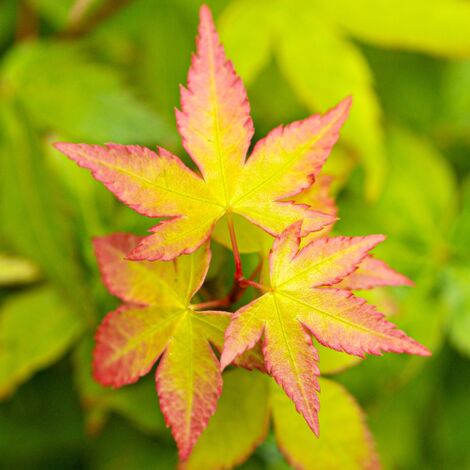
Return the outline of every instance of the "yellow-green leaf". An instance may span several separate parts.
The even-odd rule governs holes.
[[[344,37],[334,23],[322,17],[321,12],[312,8],[306,8],[299,24],[294,25],[294,21],[286,11],[286,17],[292,20],[285,23],[281,38],[277,45],[281,70],[289,81],[301,100],[312,110],[321,110],[327,107],[328,103],[335,102],[341,97],[350,95],[354,98],[349,121],[344,129],[345,140],[353,146],[364,163],[368,178],[367,191],[369,196],[376,197],[384,180],[385,160],[382,131],[380,123],[381,113],[377,97],[373,88],[373,80],[368,64],[358,48]],[[291,5],[286,5],[286,9],[291,9]]]
[[[280,388],[271,381],[271,402],[276,439],[280,449],[290,464],[295,468],[301,470],[319,469],[338,470],[358,470],[380,468],[371,435],[364,423],[364,417],[361,410],[353,398],[341,385],[326,379],[320,379],[321,408],[319,414],[321,433],[319,438],[313,435],[310,429]]]
[[[185,470],[217,470],[232,468],[236,465],[241,464],[264,438],[268,430],[270,409],[268,405],[269,381],[267,377],[255,371],[249,372],[242,369],[235,369],[224,374],[224,388],[216,411],[195,447],[189,459],[181,468]]]
[[[413,50],[449,57],[470,57],[470,3],[460,0],[415,0],[411,2],[404,0],[340,0],[333,2],[326,0],[315,0],[316,5],[327,12],[339,25],[358,38],[383,47],[398,48]]]

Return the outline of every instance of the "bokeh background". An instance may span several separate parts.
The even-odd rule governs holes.
[[[90,355],[94,326],[116,303],[101,285],[90,243],[91,237],[118,231],[142,233],[156,222],[139,216],[121,204],[87,173],[51,149],[53,141],[110,142],[161,145],[184,157],[176,131],[173,108],[178,105],[178,83],[184,84],[196,33],[199,0],[0,0],[0,468],[17,469],[174,469],[176,450],[160,414],[151,378],[117,391],[101,389],[90,377]],[[324,172],[334,175],[341,219],[335,231],[347,235],[383,233],[389,238],[376,253],[414,280],[416,287],[380,290],[372,297],[402,328],[433,350],[432,359],[400,357],[370,358],[334,378],[347,386],[366,411],[385,469],[470,469],[470,6],[469,0],[217,0],[207,2],[213,10],[228,54],[247,85],[258,139],[275,126],[328,109],[346,95],[353,95],[354,103],[350,119]],[[280,470],[288,468],[270,435],[242,468]],[[210,285],[223,292],[229,285],[228,277],[216,274],[232,269],[230,258],[219,246]]]

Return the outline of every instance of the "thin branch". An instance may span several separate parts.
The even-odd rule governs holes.
[[[88,33],[104,22],[130,3],[131,0],[109,0],[100,7],[96,9],[93,13],[89,15],[85,12],[78,12],[82,15],[80,17],[75,16],[75,21],[70,22],[67,29],[60,33],[60,36],[68,38],[73,38],[85,36]]]
[[[229,296],[227,296],[222,299],[218,299],[199,303],[198,304],[194,304],[192,307],[197,310],[203,310],[213,308],[218,308],[227,307],[230,305],[229,302]]]
[[[226,296],[221,299],[211,300],[192,305],[195,310],[201,310],[209,308],[220,308],[229,307],[240,299],[248,287],[252,286],[258,288],[259,290],[266,291],[266,287],[252,280],[260,273],[263,263],[262,257],[257,266],[248,279],[242,279],[238,281],[235,278],[230,292]]]
[[[239,281],[239,285],[243,288],[245,288],[245,289],[250,286],[254,287],[259,290],[263,292],[265,292],[269,290],[269,288],[260,283],[257,282],[249,279],[243,279]]]
[[[22,41],[27,39],[36,38],[38,35],[38,18],[34,9],[24,0],[19,3],[16,26],[15,37],[17,41]]]

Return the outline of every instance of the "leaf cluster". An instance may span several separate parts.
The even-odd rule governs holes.
[[[114,271],[133,274],[114,281],[128,292],[110,290],[122,300],[113,299],[104,289],[91,240],[106,253],[119,240],[128,240],[133,250],[143,234],[161,221],[144,217],[114,199],[107,189],[52,148],[51,142],[157,144],[176,154],[197,178],[208,179],[182,148],[176,135],[172,108],[178,103],[191,52],[199,2],[134,0],[132,2],[0,1],[0,466],[172,468],[178,463],[167,420],[173,430],[183,429],[189,391],[189,332],[211,382],[196,374],[194,396],[201,390],[210,399],[196,413],[187,433],[179,432],[180,449],[188,451],[204,423],[208,423],[184,464],[188,468],[360,468],[377,466],[377,452],[384,466],[464,468],[468,460],[466,422],[468,421],[468,9],[463,1],[404,2],[338,1],[340,8],[323,1],[211,1],[224,44],[248,90],[254,123],[254,142],[281,123],[303,120],[352,94],[354,103],[325,166],[321,152],[310,157],[312,175],[297,167],[298,194],[276,197],[287,187],[277,179],[278,188],[253,199],[251,206],[224,213],[211,230],[211,258],[202,288],[183,302],[190,310],[136,291],[128,280],[145,285],[146,270],[138,267],[152,266],[147,294],[163,293],[166,300],[174,275],[175,285],[189,285],[185,267],[176,274],[167,268],[196,260],[200,270],[208,263],[208,247],[178,256],[175,261],[129,261],[118,242]],[[224,331],[234,314],[254,301],[272,302],[274,296],[283,306],[288,298],[282,293],[272,295],[269,253],[294,211],[323,213],[323,229],[303,229],[298,252],[320,255],[319,238],[336,239],[341,234],[387,233],[387,240],[364,257],[356,270],[332,286],[321,285],[314,290],[342,290],[352,299],[365,299],[433,351],[434,361],[388,355],[365,360],[320,344],[327,340],[338,349],[357,344],[334,327],[334,344],[318,313],[318,298],[307,298],[310,310],[314,300],[317,310],[294,319],[291,306],[280,310],[282,322],[273,319],[271,307],[260,311],[260,322],[249,328],[261,340],[220,373]],[[115,389],[100,385],[92,378],[94,339],[91,339],[104,312],[121,312],[122,318],[138,329],[146,326],[124,313],[147,311],[155,324],[169,311],[171,320],[150,342],[136,334],[151,357],[142,370],[140,361],[147,351],[137,346],[137,375],[149,369],[158,355],[159,395],[176,398],[161,400],[159,408],[152,377]],[[299,365],[308,365],[308,375],[297,380],[288,367],[275,371],[264,355],[282,354],[282,344],[265,343],[266,335],[287,325],[296,351],[303,351]],[[319,395],[319,439],[283,390],[298,398],[298,385],[310,378],[308,397]],[[247,172],[229,165],[227,192],[249,187]],[[222,179],[217,175],[201,192],[227,207],[224,191],[211,191]],[[120,313],[110,314],[110,329],[122,343],[127,334],[119,328]],[[414,288],[370,288],[389,284],[405,285],[410,282],[388,266],[400,269],[416,283]],[[242,269],[237,270],[228,221],[231,217]],[[285,207],[284,222],[266,220],[273,208]],[[368,422],[377,443],[374,445],[352,391],[368,414]],[[200,325],[205,311],[222,329]],[[243,153],[245,167],[255,154],[251,147]],[[247,344],[232,336],[231,351]],[[259,154],[260,173],[270,171]],[[159,289],[158,273],[164,273],[165,289]],[[181,213],[174,210],[162,219],[171,220]],[[266,372],[284,381],[284,390]],[[264,147],[269,157],[275,154],[273,147]],[[202,218],[211,214],[198,207]],[[250,218],[258,210],[256,226]]]

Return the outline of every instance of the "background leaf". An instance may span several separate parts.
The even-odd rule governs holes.
[[[39,277],[39,273],[37,267],[27,259],[10,256],[0,253],[0,286],[7,285],[28,283],[37,280]]]
[[[377,195],[383,183],[385,159],[382,131],[380,125],[381,114],[377,98],[373,89],[373,79],[367,63],[357,47],[346,41],[336,27],[327,20],[318,15],[316,9],[305,8],[306,15],[295,28],[291,27],[300,20],[296,17],[291,19],[291,23],[284,26],[288,30],[282,32],[284,40],[278,46],[280,68],[300,98],[311,111],[325,108],[330,103],[337,102],[347,95],[353,95],[353,103],[350,116],[343,132],[345,142],[352,146],[354,151],[360,155],[363,160],[368,178],[367,194],[372,198]],[[287,18],[292,16],[291,7],[286,4],[285,11]],[[306,54],[305,49],[316,52]]]
[[[29,124],[19,105],[10,102],[2,105],[0,128],[0,214],[3,223],[0,229],[1,236],[12,250],[35,261],[48,278],[57,284],[71,302],[83,305],[82,300],[86,293],[83,278],[82,268],[78,262],[73,246],[73,238],[65,209],[59,201],[57,188],[48,168],[44,164],[44,157],[41,151],[40,142],[33,128]],[[83,306],[83,317],[91,318],[91,306]]]
[[[321,435],[318,439],[313,435],[303,419],[296,411],[294,406],[277,385],[271,382],[271,401],[273,409],[273,419],[276,438],[282,452],[294,468],[303,469],[315,468],[354,469],[373,468],[374,463],[377,459],[372,439],[363,421],[362,412],[354,400],[343,387],[326,379],[320,379],[321,393],[321,403],[320,416]]]
[[[350,0],[339,0],[332,9],[332,4],[324,0],[317,0],[318,7],[325,8],[339,23],[343,27],[357,37],[385,47],[394,47],[417,50],[429,53],[452,57],[464,57],[469,55],[470,35],[467,25],[470,21],[470,6],[467,2],[456,0],[416,0],[411,4],[402,1],[384,0],[362,0],[358,1]],[[397,23],[396,18],[401,18]]]
[[[195,470],[203,468],[209,470],[225,468],[231,468],[235,465],[243,462],[261,441],[267,433],[269,416],[268,399],[268,381],[266,377],[257,372],[249,372],[242,369],[230,371],[224,374],[224,388],[216,411],[202,435],[187,463],[183,464],[182,468],[188,470]]]
[[[75,338],[79,335],[83,328],[83,320],[76,316],[61,300],[52,287],[45,287],[12,297],[1,307],[0,314],[0,398],[4,398],[13,392],[20,383],[26,380],[36,371],[52,363],[60,357]],[[33,329],[34,334],[27,333]]]
[[[157,141],[164,142],[168,133],[165,124],[156,113],[136,99],[125,86],[121,77],[112,69],[92,61],[81,47],[43,42],[35,44],[26,44],[14,51],[6,60],[4,67],[4,81],[9,93],[17,97],[36,124],[44,129],[53,129],[61,132],[72,138],[89,142],[150,143]],[[30,73],[31,69],[36,71],[33,78]],[[49,87],[51,83],[55,84],[54,88]]]

